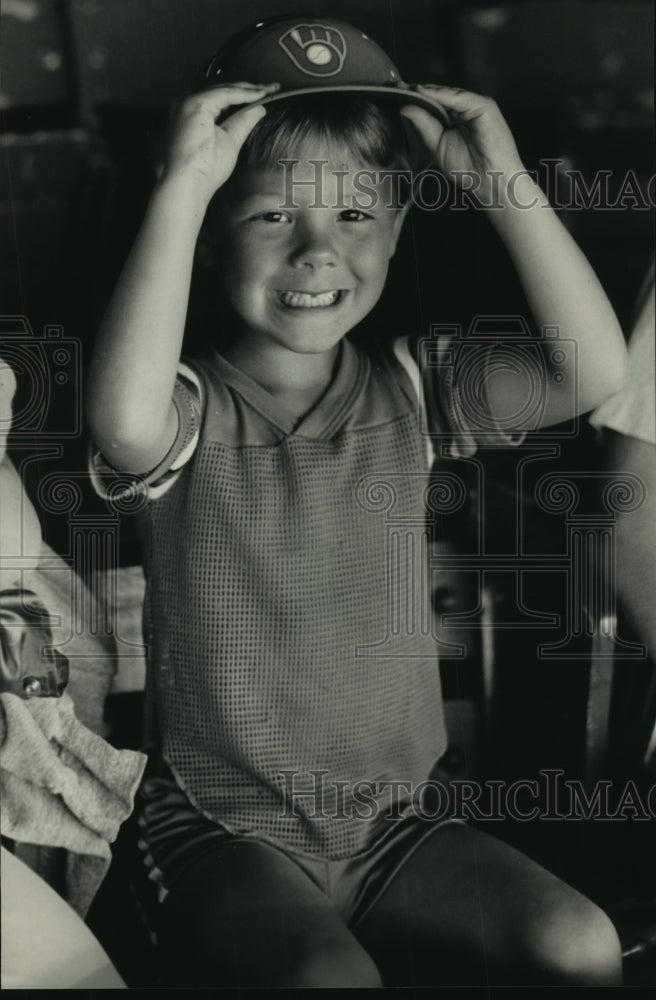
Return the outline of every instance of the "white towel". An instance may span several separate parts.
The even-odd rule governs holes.
[[[111,854],[109,845],[115,838],[121,824],[129,815],[146,760],[143,754],[129,750],[118,750],[88,729],[76,718],[72,701],[66,693],[60,699],[38,698],[27,700],[6,693],[1,696],[0,727],[0,791],[2,798],[0,828],[3,835],[15,840],[33,844],[62,847],[73,853],[68,866],[67,899],[83,917],[109,865]]]

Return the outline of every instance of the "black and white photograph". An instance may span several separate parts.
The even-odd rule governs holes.
[[[590,987],[656,988],[656,481],[654,3],[650,0],[0,0],[0,679],[1,989],[275,991],[307,988],[500,991]]]

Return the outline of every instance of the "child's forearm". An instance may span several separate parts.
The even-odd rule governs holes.
[[[516,268],[536,322],[540,326],[557,327],[562,338],[575,340],[577,347],[576,371],[571,354],[562,372],[565,377],[560,390],[551,386],[543,423],[554,423],[571,418],[571,387],[565,384],[576,376],[578,383],[577,410],[581,413],[589,411],[620,389],[626,379],[626,354],[624,338],[613,310],[590,264],[549,205],[546,196],[528,175],[521,175],[510,193],[506,187],[501,199],[503,207],[489,211],[490,220],[504,242]]]
[[[91,364],[87,389],[87,411],[92,434],[110,462],[120,468],[143,472],[156,464],[170,446],[176,433],[177,422],[172,405],[172,395],[185,325],[195,245],[205,211],[205,199],[197,194],[192,177],[177,175],[161,181],[153,194],[142,225],[101,325]]]

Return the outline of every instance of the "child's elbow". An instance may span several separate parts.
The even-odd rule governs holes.
[[[108,393],[88,393],[85,409],[88,428],[94,444],[99,447],[107,458],[111,460],[111,454],[119,453],[123,450],[129,451],[140,445],[143,440],[145,429],[153,426],[152,420],[148,421],[135,402],[130,400],[114,397]]]
[[[124,418],[108,421],[106,413],[95,410],[93,406],[87,406],[87,420],[90,436],[95,448],[99,450],[105,459],[113,467],[126,472],[132,462],[135,452],[139,452],[143,446],[143,433],[140,434],[136,425]]]
[[[101,453],[110,466],[122,472],[141,474],[149,471],[157,465],[168,451],[174,440],[178,425],[177,411],[171,405],[168,416],[164,414],[155,419],[146,419],[146,413],[140,415],[134,411],[115,413],[113,419],[107,419],[101,408],[95,412],[93,407],[88,407],[87,416],[91,437],[95,446]]]

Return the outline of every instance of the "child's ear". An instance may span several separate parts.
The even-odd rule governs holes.
[[[401,209],[397,210],[393,222],[392,233],[389,258],[391,258],[395,253],[402,227],[410,208],[410,201],[408,201]]]

